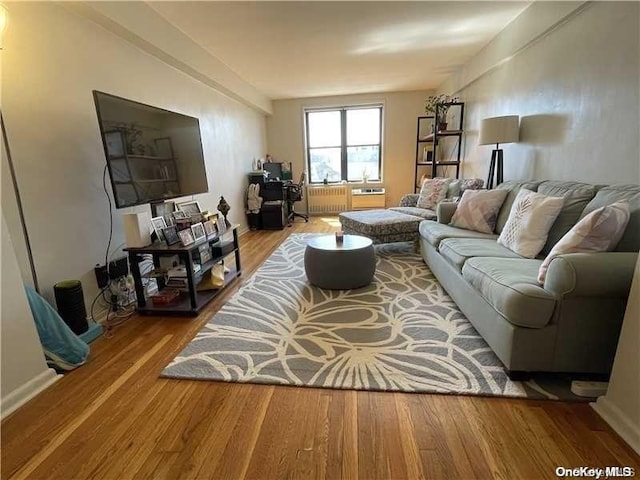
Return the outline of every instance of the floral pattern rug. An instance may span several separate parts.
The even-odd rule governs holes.
[[[358,289],[338,291],[325,290],[309,285],[304,270],[304,250],[310,234],[292,234],[267,260],[247,282],[209,321],[186,347],[162,372],[162,376],[175,378],[290,385],[329,388],[459,394],[579,400],[569,392],[567,379],[553,377],[514,383],[508,379],[499,360],[439,284],[411,243],[395,243],[376,246],[377,266],[374,280],[369,286]]]

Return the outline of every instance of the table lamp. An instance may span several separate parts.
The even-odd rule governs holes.
[[[495,144],[496,148],[492,152],[491,160],[487,182],[487,189],[492,189],[497,166],[497,177],[496,186],[503,182],[503,150],[499,148],[499,144],[510,143],[514,143],[518,141],[519,137],[519,117],[516,115],[485,118],[481,122],[479,138],[479,145],[484,145]]]

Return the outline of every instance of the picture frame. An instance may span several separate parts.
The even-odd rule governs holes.
[[[203,224],[200,222],[191,226],[191,230],[194,238],[194,241],[197,242],[203,239],[206,239],[207,236]]]
[[[178,209],[184,213],[188,217],[200,214],[202,211],[198,201],[191,201],[189,202],[185,202],[177,205]]]
[[[219,235],[221,235],[226,232],[227,228],[223,217],[218,217],[216,221],[216,228],[217,230]]]
[[[205,231],[205,232],[208,237],[217,235],[217,230],[216,225],[213,221],[209,220],[208,220],[203,223],[203,224]]]
[[[162,230],[165,240],[168,246],[173,245],[181,241],[176,225],[172,225],[167,227]]]
[[[154,231],[156,235],[160,241],[164,241],[163,229],[167,228],[168,226],[163,216],[159,216],[151,218],[151,223]]]
[[[175,202],[169,201],[159,203],[152,203],[151,205],[152,217],[164,217],[165,221],[168,226],[173,224],[173,215],[172,215],[175,210]]]
[[[182,243],[185,247],[195,243],[195,240],[191,229],[190,229],[179,230],[178,234]]]
[[[174,221],[179,220],[183,220],[187,218],[187,216],[184,211],[178,210],[176,210],[171,214]]]

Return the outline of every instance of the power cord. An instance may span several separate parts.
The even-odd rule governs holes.
[[[107,275],[109,275],[109,262],[108,262],[111,245],[113,234],[113,220],[112,203],[107,188],[106,180],[107,172],[107,163],[103,170],[103,189],[107,198],[109,206],[109,237],[107,247],[105,253],[105,264],[107,271]]]

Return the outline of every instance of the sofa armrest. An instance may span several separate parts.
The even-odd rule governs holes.
[[[399,207],[416,207],[419,196],[419,194],[406,194],[401,198]]]
[[[597,253],[576,253],[560,255],[552,260],[548,269],[543,289],[560,296],[628,297],[638,255],[638,252],[599,252]]]
[[[458,205],[457,203],[453,202],[441,201],[443,202],[438,203],[436,212],[437,214],[437,219],[438,223],[449,224]]]

